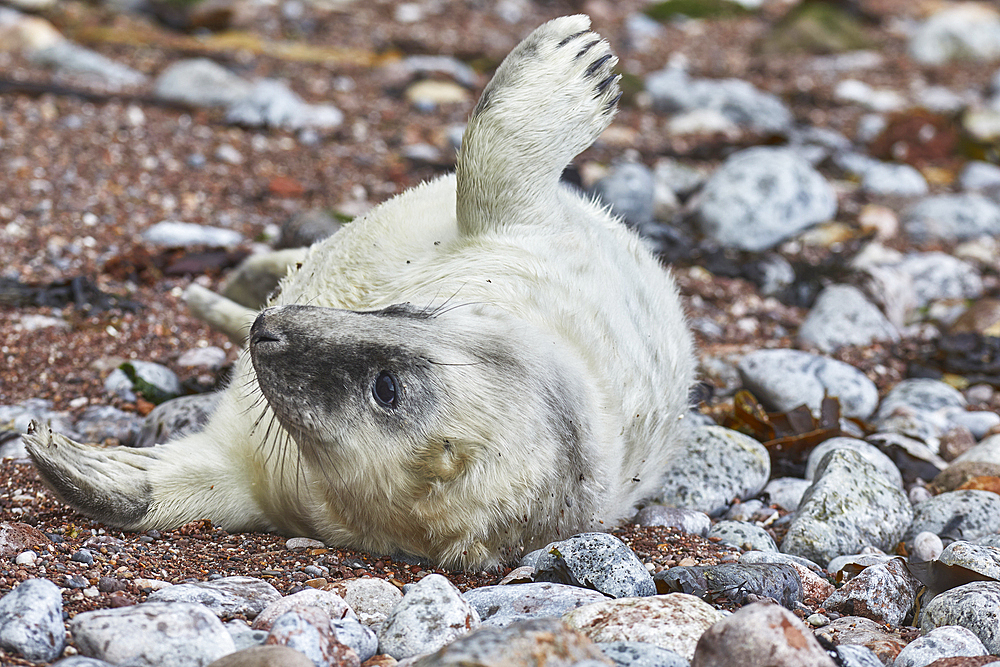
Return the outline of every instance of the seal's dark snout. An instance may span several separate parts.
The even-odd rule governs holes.
[[[264,309],[255,319],[250,329],[249,342],[251,347],[257,347],[261,344],[270,343],[282,343],[283,339],[279,332],[276,331],[273,326],[269,326],[269,311]]]

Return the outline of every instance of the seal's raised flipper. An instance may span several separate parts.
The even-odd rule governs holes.
[[[523,221],[524,213],[535,210],[539,202],[551,203],[561,172],[571,159],[590,145],[612,121],[620,94],[617,75],[612,70],[618,62],[606,41],[589,30],[590,20],[585,14],[554,19],[535,30],[507,56],[484,91],[467,125],[457,165],[457,217],[460,232],[472,235],[498,226]]]

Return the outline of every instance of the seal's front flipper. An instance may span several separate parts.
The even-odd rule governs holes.
[[[142,529],[146,527],[146,519],[152,500],[152,490],[148,470],[149,464],[155,460],[156,449],[101,448],[77,443],[62,435],[55,433],[46,425],[32,422],[24,438],[27,450],[44,481],[66,502],[83,513],[104,523],[125,529]]]

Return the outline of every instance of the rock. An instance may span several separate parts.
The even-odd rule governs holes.
[[[659,158],[655,164],[653,170],[654,183],[669,190],[679,197],[686,197],[702,186],[708,176],[704,172],[672,158]]]
[[[135,447],[150,447],[198,430],[205,424],[217,405],[221,392],[212,393],[182,396],[164,402],[157,406],[147,415],[135,440]]]
[[[480,619],[474,607],[462,597],[457,588],[443,576],[438,574],[429,574],[412,586],[378,631],[379,651],[400,659],[432,652],[480,626]]]
[[[975,490],[959,490],[943,493],[918,504],[915,508],[912,524],[905,534],[904,539],[908,541],[919,532],[929,531],[946,538],[971,541],[996,531],[996,518],[1000,513],[1000,496],[987,491]]]
[[[777,546],[772,538],[766,531],[755,524],[741,521],[721,521],[713,525],[707,537],[719,539],[722,543],[730,545],[741,550],[778,551]]]
[[[942,553],[944,548],[943,543],[939,536],[929,531],[925,531],[917,534],[913,539],[910,555],[914,562],[925,562],[938,559]]]
[[[823,605],[826,609],[848,616],[858,616],[871,619],[879,623],[896,626],[901,625],[913,607],[921,583],[912,576],[901,558],[893,558],[884,563],[869,566],[830,596]]]
[[[145,75],[134,69],[111,60],[100,54],[66,40],[59,40],[31,52],[30,59],[36,64],[54,69],[59,74],[83,77],[113,91],[143,85],[146,81]]]
[[[848,345],[867,345],[877,340],[899,341],[900,336],[896,328],[876,306],[866,299],[860,290],[850,285],[835,284],[825,287],[820,293],[798,331],[797,338],[801,344],[812,346],[829,353]]]
[[[846,616],[835,620],[817,631],[816,635],[833,645],[839,647],[845,645],[860,645],[866,647],[872,651],[884,665],[891,665],[896,656],[906,643],[880,625],[869,619],[853,616]]]
[[[683,70],[673,66],[647,76],[645,84],[656,109],[671,114],[689,113],[697,111],[712,111],[734,125],[761,134],[782,134],[792,126],[792,113],[775,95],[761,91],[748,82],[738,79],[693,79]]]
[[[107,377],[104,384],[105,391],[131,402],[137,401],[137,393],[152,403],[158,404],[179,396],[182,390],[179,378],[172,370],[160,364],[146,361],[130,361],[122,364]]]
[[[778,518],[778,511],[764,505],[763,501],[756,499],[750,499],[745,501],[733,504],[724,515],[723,518],[730,521],[739,522],[755,522],[768,523]]]
[[[654,217],[654,179],[653,172],[643,164],[634,162],[625,162],[614,166],[609,173],[594,184],[593,192],[605,205],[609,206],[614,214],[622,218],[631,226],[640,228],[651,223]]]
[[[318,129],[332,129],[340,126],[343,121],[343,113],[331,105],[317,105],[307,104],[283,83],[275,80],[265,79],[255,82],[248,94],[232,103],[226,110],[226,122],[234,124],[255,127],[265,126],[295,131],[309,128]]]
[[[384,622],[393,608],[402,600],[403,596],[399,589],[384,579],[368,577],[339,580],[326,585],[323,589],[337,593],[356,614],[359,622],[366,626],[372,627]]]
[[[330,622],[330,626],[334,636],[339,643],[351,648],[357,654],[360,661],[364,662],[377,654],[378,646],[378,637],[374,631],[353,618],[346,618]]]
[[[452,82],[432,79],[424,79],[411,84],[406,88],[405,95],[406,99],[421,111],[430,112],[440,105],[457,104],[467,102],[470,96],[468,91],[463,87]]]
[[[817,415],[824,396],[838,397],[843,416],[865,419],[873,413],[878,403],[878,392],[874,383],[861,371],[843,362],[802,351],[786,349],[766,349],[752,352],[741,359],[738,368],[744,386],[770,410],[786,412],[805,404]]]
[[[212,581],[174,585],[154,592],[147,597],[147,602],[184,602],[203,605],[219,617],[226,617],[241,615],[250,619],[255,618],[270,604],[282,598],[281,594],[270,584],[260,579],[241,576],[231,576]]]
[[[122,445],[131,446],[135,443],[142,427],[143,422],[142,418],[134,413],[129,413],[109,405],[93,405],[87,407],[81,414],[75,425],[75,430],[81,435],[84,442],[91,442],[102,443],[109,439],[115,440]]]
[[[919,628],[926,635],[936,628],[956,625],[968,629],[979,638],[988,653],[993,654],[1000,653],[1000,582],[990,581],[979,581],[962,585],[940,593],[927,604],[920,615]]]
[[[801,599],[817,602],[825,600],[836,588],[827,580],[825,572],[818,565],[807,559],[777,552],[755,551],[747,551],[740,555],[739,562],[745,564],[779,564],[791,566],[797,573],[799,578],[801,591]]]
[[[27,579],[0,599],[0,647],[18,654],[29,660],[47,662],[55,660],[62,652],[66,642],[62,616],[63,608],[61,590],[53,583],[45,579]]]
[[[401,83],[417,77],[438,74],[444,74],[463,86],[470,88],[479,85],[479,76],[474,69],[460,60],[447,56],[421,55],[413,55],[403,58],[400,62],[388,65],[384,70],[384,74],[391,79]]]
[[[462,595],[476,610],[483,624],[499,627],[505,627],[517,621],[548,616],[560,616],[569,611],[583,605],[606,600],[607,596],[599,592],[569,585],[547,582],[537,582],[511,585],[487,586],[470,590]]]
[[[649,643],[676,652],[688,660],[693,655],[697,638],[710,626],[723,618],[723,614],[696,597],[681,593],[674,593],[641,598],[627,598],[596,603],[580,607],[565,614],[562,619],[571,627],[578,630],[597,642],[635,641]]]
[[[675,652],[651,644],[640,642],[621,641],[619,642],[607,642],[598,644],[605,656],[612,660],[617,667],[689,667],[689,662]]]
[[[995,236],[1000,233],[1000,206],[982,195],[974,194],[958,194],[956,195],[938,195],[927,197],[910,208],[903,218],[903,228],[914,242],[923,242],[937,240],[949,241],[970,239],[985,235]]]
[[[862,179],[861,186],[862,191],[870,195],[900,197],[915,197],[927,195],[929,188],[928,183],[922,174],[909,164],[893,163],[880,163],[873,166],[866,171]]]
[[[766,495],[769,503],[787,511],[794,512],[798,507],[805,492],[811,485],[811,480],[785,477],[771,479],[762,491],[762,495]]]
[[[882,667],[883,663],[873,651],[867,647],[858,645],[844,644],[839,646],[835,647],[834,651],[841,663],[842,667]]]
[[[237,166],[242,164],[246,161],[243,155],[236,147],[225,143],[218,146],[213,156],[221,162],[228,164]]]
[[[685,433],[681,449],[665,469],[662,476],[662,486],[657,501],[665,505],[701,511],[711,515],[723,512],[734,498],[744,499],[757,495],[766,483],[770,473],[770,457],[762,444],[746,435],[720,426],[693,427]]]
[[[665,594],[670,592],[685,593],[711,600],[724,595],[737,605],[745,604],[748,595],[769,597],[786,608],[793,609],[803,600],[802,584],[797,571],[790,563],[725,563],[711,566],[680,566],[661,571],[655,575],[658,591]]]
[[[176,61],[165,68],[157,78],[154,84],[154,94],[161,99],[187,104],[198,107],[229,106],[249,94],[252,84],[215,62],[206,58],[196,58]]]
[[[269,629],[272,623],[280,616],[289,611],[295,611],[310,607],[320,608],[333,622],[347,618],[358,618],[354,612],[341,597],[334,592],[309,588],[275,600],[266,606],[256,617],[251,628],[264,630]]]
[[[287,646],[307,656],[317,667],[359,667],[361,662],[357,653],[351,648],[339,642],[331,627],[329,617],[320,609],[313,607],[308,607],[293,611],[286,612],[273,621],[265,644]]]
[[[263,645],[267,637],[268,633],[262,630],[253,630],[245,620],[241,619],[233,619],[224,623],[227,631],[233,639],[237,652],[241,651],[246,648]]]
[[[186,603],[147,603],[137,605],[79,613],[70,623],[70,629],[77,647],[83,655],[100,659],[117,665],[125,663],[137,667],[157,667],[168,664],[203,666],[233,651],[235,646],[231,637],[219,619],[201,605]]]
[[[457,639],[433,654],[425,656],[414,662],[412,667],[464,667],[470,665],[530,665],[540,667],[558,667],[606,665],[610,663],[597,646],[584,635],[568,628],[556,618],[540,618],[517,622],[505,628],[486,626]]]
[[[276,249],[300,248],[309,246],[331,236],[339,231],[344,224],[328,211],[324,209],[310,209],[294,216],[282,225],[279,240]]]
[[[634,519],[635,523],[641,526],[663,526],[672,527],[684,532],[706,536],[711,526],[711,520],[707,514],[694,510],[681,509],[659,505],[648,505],[639,511]]]
[[[959,187],[965,192],[993,193],[1000,192],[1000,166],[992,163],[977,160],[973,160],[966,163],[959,174],[958,181]]]
[[[909,104],[905,97],[896,91],[888,89],[876,89],[864,82],[856,79],[843,79],[837,83],[834,89],[834,100],[844,104],[856,104],[870,111],[881,113],[886,113],[904,110]],[[903,166],[907,165],[884,164],[888,167]],[[884,175],[888,176],[892,169],[885,171]],[[908,172],[903,178],[908,178],[912,176]],[[910,166],[911,170],[919,176],[918,172]],[[926,192],[926,181],[924,181],[924,192]]]
[[[744,667],[748,665],[776,664],[785,667],[834,667],[834,663],[807,627],[789,611],[775,604],[754,603],[744,607],[710,627],[699,639],[690,667]]]
[[[731,155],[710,178],[697,196],[695,213],[703,232],[724,246],[754,251],[765,250],[814,224],[831,219],[836,214],[837,202],[833,189],[811,165],[792,151],[777,148],[755,147]]]
[[[219,347],[214,346],[192,348],[182,353],[177,359],[177,365],[181,367],[190,368],[203,368],[214,371],[219,369],[226,364],[227,356],[226,351]]]
[[[855,451],[848,449],[836,449],[830,453],[816,471],[816,481],[806,493],[781,545],[781,551],[804,557],[821,564],[829,563],[836,556],[858,552],[867,545],[885,550],[894,549],[914,516],[906,494],[899,487],[888,481],[876,467]]]
[[[968,299],[980,296],[983,290],[983,284],[978,272],[973,266],[953,256],[940,252],[915,253],[905,256],[899,267],[910,276],[917,299],[917,307],[925,307],[935,300],[946,299]]]
[[[934,629],[925,635],[916,639],[901,650],[892,667],[925,667],[940,658],[960,656],[979,656],[986,655],[987,651],[977,636],[968,629],[958,626],[943,626]]]
[[[168,220],[157,223],[146,229],[141,235],[145,241],[154,245],[173,248],[181,247],[204,246],[227,248],[235,247],[244,241],[244,237],[236,231],[192,223],[177,222]]]
[[[551,543],[545,547],[535,566],[535,581],[559,583],[593,589],[613,598],[649,596],[655,594],[655,587],[649,572],[631,549],[618,538],[606,533],[584,533],[565,540]]]
[[[1000,57],[1000,16],[992,7],[970,2],[946,5],[918,26],[910,38],[908,49],[911,56],[920,63],[930,65],[940,65],[953,60],[991,61]]]
[[[315,667],[315,663],[300,652],[286,646],[273,645],[246,648],[225,656],[211,663],[208,667]]]
[[[1000,547],[972,543],[964,541],[956,541],[949,544],[940,554],[937,560],[946,565],[956,565],[1000,581]]]
[[[899,470],[891,459],[874,446],[862,440],[846,437],[836,437],[826,440],[814,448],[809,454],[806,465],[805,477],[809,480],[814,479],[815,472],[826,455],[833,450],[842,448],[851,449],[862,455],[866,460],[874,465],[884,474],[886,479],[899,488],[903,488],[903,482]]]
[[[875,422],[881,422],[889,418],[893,413],[901,408],[908,408],[925,414],[935,412],[947,408],[965,408],[966,400],[960,392],[944,382],[936,380],[918,378],[904,380],[895,386],[882,400],[874,418]]]

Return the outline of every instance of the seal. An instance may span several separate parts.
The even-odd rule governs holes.
[[[390,199],[309,250],[255,319],[231,383],[203,430],[147,449],[105,448],[78,444],[37,423],[26,437],[27,448],[44,480],[63,500],[89,516],[125,530],[168,529],[196,519],[207,519],[228,530],[262,530],[315,537],[329,544],[384,554],[411,554],[451,568],[479,569],[509,560],[521,552],[579,532],[611,529],[658,489],[659,471],[675,450],[693,376],[692,344],[674,282],[637,236],[601,206],[559,182],[562,169],[609,125],[620,96],[614,56],[583,15],[559,18],[536,28],[501,64],[470,117],[455,172]],[[234,323],[246,314],[234,304],[220,303],[221,318]]]

